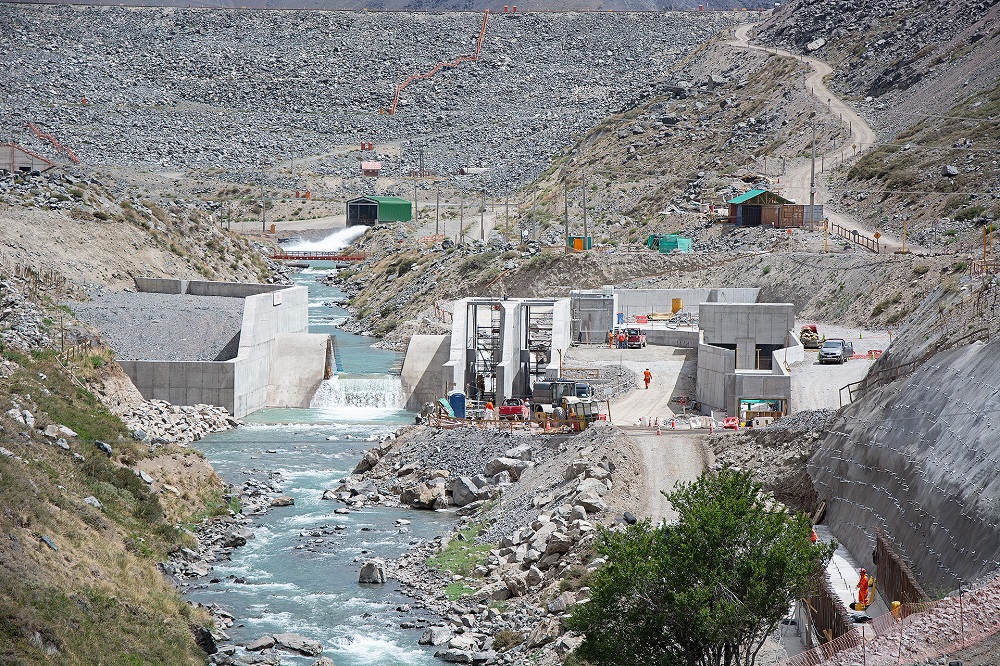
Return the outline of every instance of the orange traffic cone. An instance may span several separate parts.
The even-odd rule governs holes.
[[[672,418],[671,421],[671,428],[674,429],[676,428],[676,423],[674,418]]]
[[[656,432],[656,433],[658,436],[662,435],[662,432],[660,427],[658,425]]]

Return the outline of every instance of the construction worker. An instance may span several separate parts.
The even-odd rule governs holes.
[[[494,405],[492,401],[487,401],[484,412],[484,419],[492,421],[492,420],[496,420],[496,415],[494,409]]]
[[[623,350],[626,346],[626,336],[623,330],[618,333],[618,347]]]
[[[860,579],[857,585],[858,593],[858,602],[859,610],[862,610],[868,606],[869,588],[869,579],[865,568],[860,568]]]
[[[609,349],[614,347],[614,335],[613,330],[609,330],[607,334],[607,340],[609,345]]]
[[[643,374],[644,384],[645,382],[645,387],[648,391],[652,376],[649,368],[646,368]]]
[[[817,542],[818,538],[814,528],[811,531],[811,533],[810,540],[813,545]]]

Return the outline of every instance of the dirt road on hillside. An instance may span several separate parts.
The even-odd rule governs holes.
[[[649,517],[654,524],[664,521],[670,522],[677,519],[677,513],[660,491],[671,491],[677,482],[693,481],[713,463],[713,456],[707,445],[708,434],[698,434],[687,431],[662,431],[663,435],[656,435],[656,431],[637,427],[628,427],[623,429],[636,443],[642,455],[643,474],[641,481],[643,503],[638,509],[638,517]]]
[[[827,106],[831,114],[839,116],[850,128],[850,137],[825,155],[832,165],[843,154],[852,154],[856,145],[858,155],[878,144],[878,137],[869,124],[849,105],[832,93],[824,82],[824,78],[832,73],[831,65],[814,58],[793,54],[786,50],[749,44],[748,33],[757,24],[744,24],[735,30],[734,39],[729,42],[732,47],[765,52],[784,57],[793,58],[809,65],[813,71],[805,77],[804,85],[821,104]],[[809,205],[811,174],[811,159],[795,159],[786,169],[782,184],[786,197],[795,199],[798,203]],[[851,216],[831,208],[827,179],[817,173],[815,179],[815,203],[824,205],[824,214],[831,223],[870,236],[875,232],[860,224]],[[881,231],[880,248],[882,253],[891,253],[902,248],[900,239],[888,237]],[[911,244],[908,249],[919,253],[922,249]]]

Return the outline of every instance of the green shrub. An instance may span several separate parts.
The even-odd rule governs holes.
[[[912,268],[915,275],[921,276],[929,272],[930,268],[928,265],[919,265]]]
[[[957,213],[956,212],[955,219],[959,221],[965,221],[979,218],[986,210],[986,207],[981,205],[975,205],[964,208]]]
[[[494,640],[493,647],[498,652],[504,652],[524,642],[525,638],[521,632],[508,629],[504,629],[494,634]]]

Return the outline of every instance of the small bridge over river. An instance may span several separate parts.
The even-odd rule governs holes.
[[[270,258],[274,260],[304,260],[327,261],[362,261],[368,257],[364,254],[345,254],[334,251],[292,251],[290,250],[273,253]]]

